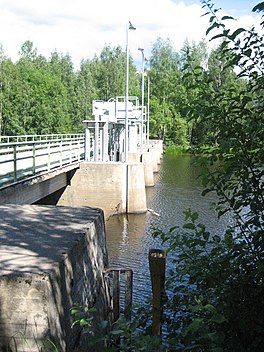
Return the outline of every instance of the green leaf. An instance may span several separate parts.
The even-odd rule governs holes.
[[[243,28],[239,28],[235,30],[229,37],[230,39],[234,40],[237,36],[243,32],[245,32],[245,29]]]
[[[79,322],[81,326],[84,326],[89,325],[89,320],[91,319],[82,318]]]
[[[206,304],[205,307],[205,309],[209,310],[210,312],[215,313],[216,312],[216,308],[211,304]]]
[[[219,24],[216,22],[214,22],[206,31],[206,35],[208,35],[210,31],[217,27],[218,28],[219,28]]]
[[[260,12],[264,11],[264,2],[262,2],[258,4],[252,9],[252,12]]]
[[[225,37],[225,35],[221,33],[221,34],[216,35],[211,38],[210,40],[219,39],[217,38]]]
[[[220,324],[227,321],[225,317],[222,315],[218,313],[217,313],[213,315],[210,320],[212,322],[216,322],[214,323]]]
[[[234,20],[235,19],[231,16],[224,16],[220,19],[222,20],[226,20],[230,19]]]
[[[124,333],[124,330],[118,329],[120,330],[116,329],[118,330],[112,330],[111,333],[113,335],[120,335]]]
[[[195,225],[192,223],[186,223],[188,224],[184,224],[183,227],[184,229],[188,229],[195,230]]]

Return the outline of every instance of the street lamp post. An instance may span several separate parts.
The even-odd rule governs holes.
[[[136,30],[136,29],[129,20],[127,27],[126,34],[126,86],[125,105],[125,162],[128,162],[128,143],[129,145],[128,136],[128,109],[129,81],[129,57],[128,38],[128,34],[129,30]]]
[[[144,49],[142,48],[138,48],[139,51],[141,51],[142,57],[142,85],[141,90],[142,88],[141,98],[142,102],[141,103],[142,107],[141,118],[141,129],[140,133],[141,147],[141,154],[143,151],[143,122],[144,104],[144,60],[145,62]]]
[[[148,69],[147,78],[148,78],[147,93],[147,150],[149,147],[149,119],[150,97],[150,69]]]

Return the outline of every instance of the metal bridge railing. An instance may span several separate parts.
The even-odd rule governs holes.
[[[14,143],[19,142],[38,141],[49,140],[68,139],[73,139],[81,137],[83,138],[84,134],[45,134],[41,135],[19,135],[1,136],[0,134],[0,143]]]
[[[31,136],[7,136],[10,138],[24,138],[24,141],[10,142],[0,143],[0,187],[28,177],[76,162],[84,159],[84,135],[82,134],[54,135],[33,136],[35,138],[40,138],[37,140],[25,140],[27,138],[34,138]],[[52,136],[51,139],[46,139],[50,136]],[[3,141],[3,135],[0,140]],[[4,137],[8,140],[6,136]]]

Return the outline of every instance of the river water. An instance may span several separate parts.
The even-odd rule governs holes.
[[[142,303],[145,298],[149,297],[151,290],[148,262],[148,253],[150,248],[163,248],[157,239],[153,239],[151,234],[153,227],[157,227],[165,231],[176,225],[180,226],[184,224],[184,216],[183,211],[189,208],[199,213],[199,222],[203,223],[211,233],[215,233],[222,234],[231,220],[228,216],[218,219],[211,205],[215,200],[215,196],[209,194],[205,197],[201,196],[202,188],[200,181],[198,178],[200,171],[197,165],[195,165],[193,157],[188,155],[182,156],[175,156],[165,155],[161,162],[159,171],[155,176],[155,186],[146,188],[147,198],[147,207],[160,215],[158,216],[152,212],[148,212],[144,214],[134,214],[113,216],[106,221],[107,243],[110,267],[132,269],[134,273],[133,288],[133,303]]]

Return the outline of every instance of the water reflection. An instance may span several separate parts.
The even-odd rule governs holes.
[[[159,218],[150,212],[143,214],[134,214],[114,216],[107,220],[106,226],[108,249],[110,264],[113,267],[133,269],[134,273],[134,302],[140,303],[143,298],[147,297],[150,290],[150,282],[148,266],[148,252],[150,248],[161,248],[160,243],[152,238],[151,230],[154,226],[166,231],[174,225],[182,226],[184,222],[184,218],[183,211],[188,208],[199,212],[199,221],[205,224],[212,233],[222,233],[231,220],[227,216],[218,220],[215,212],[212,208],[212,204],[215,200],[215,196],[201,197],[202,188],[198,176],[200,172],[197,165],[194,165],[192,156],[165,156],[161,164],[159,172],[155,176],[155,186],[146,189],[147,195],[147,207],[160,214]]]

